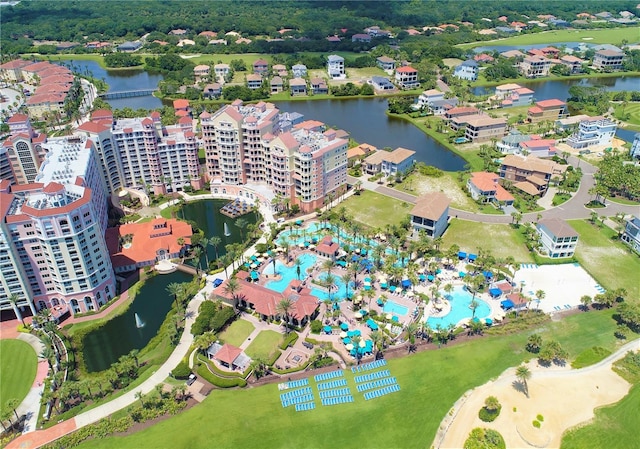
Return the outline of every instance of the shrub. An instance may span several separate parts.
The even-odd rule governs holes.
[[[537,420],[534,420],[532,423],[532,424],[535,428],[539,428],[541,427],[541,423]]]
[[[467,439],[464,444],[464,449],[506,449],[506,445],[501,434],[495,430],[482,428],[474,428]]]
[[[246,381],[240,378],[228,379],[217,376],[209,371],[205,365],[201,365],[197,370],[197,374],[204,379],[216,386],[220,388],[225,388],[242,387],[246,386]]]
[[[177,379],[186,379],[191,374],[191,370],[188,365],[184,362],[181,361],[172,372],[173,377]]]
[[[539,414],[536,416],[536,420],[540,422],[544,422],[544,418],[543,415]]]
[[[297,340],[299,336],[296,332],[291,332],[284,340],[280,345],[279,348],[282,350],[284,350],[291,346],[293,346]]]
[[[499,416],[501,409],[501,407],[499,407],[495,410],[490,410],[485,407],[481,407],[478,413],[479,418],[484,422],[492,422]]]
[[[312,320],[310,324],[311,332],[315,334],[319,334],[320,333],[322,328],[322,324],[321,321],[317,320]]]

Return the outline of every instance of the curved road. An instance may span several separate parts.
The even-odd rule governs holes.
[[[594,175],[598,168],[585,161],[572,156],[568,159],[572,166],[582,168],[583,176],[578,191],[572,195],[571,199],[561,205],[539,212],[543,218],[579,219],[590,218],[591,212],[595,211],[602,215],[610,216],[620,213],[627,215],[640,215],[640,205],[624,205],[608,201],[605,208],[591,209],[584,206],[593,198],[588,192],[595,184]],[[348,176],[348,183],[352,185],[359,181],[365,189],[414,204],[417,197],[407,193],[372,182]],[[512,217],[508,215],[483,214],[470,212],[450,207],[450,215],[460,219],[485,223],[508,224],[512,222]],[[537,212],[523,214],[521,222],[537,222]]]

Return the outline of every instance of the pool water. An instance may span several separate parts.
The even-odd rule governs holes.
[[[436,329],[438,325],[443,329],[449,326],[450,324],[457,325],[461,320],[473,317],[473,311],[469,307],[473,298],[471,294],[465,290],[462,286],[457,286],[451,293],[449,301],[451,305],[451,312],[443,317],[428,317],[427,323],[431,329]],[[484,301],[476,297],[476,300],[479,303],[474,316],[481,320],[490,316],[491,310],[488,304]],[[449,296],[446,292],[441,291],[442,296]]]
[[[297,266],[293,265],[289,267],[279,260],[276,260],[276,273],[281,276],[281,279],[269,281],[264,285],[270,289],[282,293],[293,279],[297,279]],[[317,256],[310,254],[304,253],[297,257],[301,260],[302,264],[300,268],[300,280],[303,280],[307,278],[307,269],[311,268],[317,261]],[[273,263],[268,263],[266,268],[264,269],[263,274],[274,275]]]
[[[388,299],[384,305],[383,310],[385,313],[389,313],[394,314],[400,316],[404,316],[408,314],[408,308],[402,305]]]

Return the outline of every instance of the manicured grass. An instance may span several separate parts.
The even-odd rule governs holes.
[[[615,289],[624,287],[628,293],[626,299],[636,301],[640,300],[640,282],[638,282],[638,273],[640,273],[640,259],[635,255],[622,243],[616,240],[616,232],[605,226],[601,228],[596,225],[592,225],[588,220],[570,220],[569,224],[579,233],[579,239],[576,251],[576,257],[584,268],[606,289]]]
[[[449,227],[443,236],[443,247],[446,248],[454,244],[458,245],[462,251],[473,252],[477,252],[478,248],[480,247],[486,250],[490,250],[494,257],[499,257],[504,258],[512,255],[518,263],[530,263],[534,262],[533,258],[525,246],[520,233],[515,229],[508,225],[502,224],[489,224],[466,221],[453,218],[450,221]]]
[[[254,331],[254,327],[251,323],[247,321],[242,319],[238,319],[231,324],[224,332],[220,334],[220,339],[226,343],[236,346],[240,346],[250,334]]]
[[[12,339],[0,340],[0,411],[3,413],[6,407],[6,402],[11,399],[16,399],[20,402],[25,398],[34,381],[37,368],[37,355],[31,346],[24,341]]]
[[[615,105],[615,110],[614,115],[617,119],[622,120],[630,124],[635,125],[640,125],[640,103],[630,103],[625,106],[621,104]],[[628,113],[628,117],[624,117],[627,115]]]
[[[345,441],[357,441],[359,446],[369,448],[410,447],[427,447],[431,444],[441,420],[462,393],[495,377],[508,367],[516,365],[529,356],[523,349],[527,335],[522,334],[478,339],[447,348],[423,352],[411,356],[390,360],[387,367],[396,378],[401,388],[400,392],[369,401],[355,391],[352,373],[348,370],[344,373],[356,403],[328,407],[322,406],[316,398],[316,410],[303,413],[281,407],[277,384],[237,391],[214,390],[201,405],[128,437],[111,437],[88,442],[80,447],[87,448],[188,447],[195,449],[209,447],[214,440],[219,447],[296,447],[333,448],[344,445]],[[548,322],[544,329],[537,330],[544,338],[548,338],[548,331],[553,330],[563,347],[570,348],[571,357],[589,347],[581,342],[588,329],[600,334],[613,334],[614,323],[609,313],[591,312],[571,316],[561,322]],[[638,421],[638,414],[629,411],[629,421]],[[614,341],[604,347],[614,348]],[[376,422],[385,425],[362,425]],[[583,327],[582,322],[590,322],[589,326]],[[249,412],[252,419],[243,419]]]
[[[364,225],[373,228],[384,228],[387,224],[392,225],[399,225],[407,216],[411,209],[411,205],[402,201],[373,192],[364,190],[360,195],[353,195],[340,204],[340,208],[344,206],[347,210],[347,215]]]
[[[460,44],[459,47],[466,48],[472,48],[480,46],[500,45],[511,46],[554,43],[557,42],[582,42],[596,44],[602,44],[606,43],[618,45],[624,40],[628,40],[630,36],[637,36],[640,32],[640,28],[636,27],[626,27],[624,28],[590,29],[588,30],[554,30],[552,31],[520,35],[507,38],[488,41],[483,41],[464,44]]]
[[[279,345],[283,338],[283,335],[274,331],[269,330],[265,331],[261,331],[255,339],[246,349],[246,354],[253,359],[257,359],[260,358],[264,360],[269,360],[270,356],[277,350]]]
[[[611,354],[611,351],[601,347],[596,346],[588,349],[579,354],[576,358],[571,365],[573,369],[579,369],[591,365],[600,361],[607,357]]]

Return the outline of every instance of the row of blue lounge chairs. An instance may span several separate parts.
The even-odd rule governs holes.
[[[315,409],[315,402],[305,402],[307,403],[297,404],[295,406],[295,410],[298,411],[304,411],[311,410]]]
[[[321,391],[319,393],[320,398],[323,399],[331,397],[342,396],[351,394],[351,392],[349,388],[342,388],[338,389]]]
[[[281,401],[286,400],[305,395],[313,394],[312,388],[310,387],[306,387],[297,390],[293,390],[285,393],[282,393],[280,396]]]
[[[356,390],[359,392],[363,392],[375,388],[380,388],[380,387],[392,385],[397,383],[396,377],[388,377],[378,380],[358,385]]]
[[[355,373],[372,370],[386,365],[387,361],[384,359],[380,359],[373,362],[368,363],[353,367],[352,368],[352,372]]]
[[[308,378],[304,378],[299,380],[291,381],[278,384],[278,386],[279,390],[284,390],[306,386],[309,384]]]
[[[306,395],[292,398],[291,399],[281,400],[282,404],[282,406],[286,408],[287,407],[291,405],[295,405],[311,401],[314,399],[313,394],[308,394],[310,395]]]
[[[378,379],[385,377],[387,377],[391,374],[389,370],[382,370],[375,372],[371,373],[354,377],[355,382],[358,383],[366,382]]]
[[[343,387],[347,385],[347,380],[345,379],[338,379],[336,380],[324,383],[317,384],[317,387],[319,391],[331,389],[338,387]]]
[[[319,374],[315,376],[314,377],[315,381],[318,382],[343,376],[344,375],[342,370],[339,370],[335,371]]]
[[[346,396],[342,396],[322,399],[321,401],[324,406],[328,406],[354,402],[354,399],[352,395],[344,395]]]
[[[395,384],[383,388],[381,389],[371,391],[364,393],[364,397],[366,401],[367,400],[377,398],[385,395],[388,394],[399,391],[400,389],[399,385]]]

